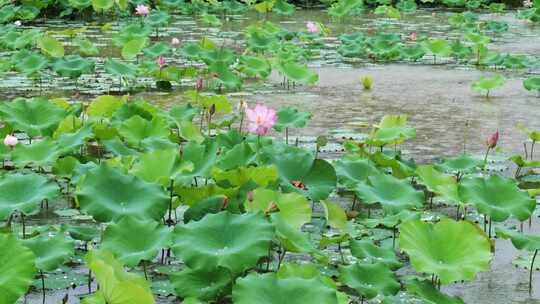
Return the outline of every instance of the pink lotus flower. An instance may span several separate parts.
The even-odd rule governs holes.
[[[157,58],[156,62],[159,66],[161,70],[166,64],[166,59],[161,55]]]
[[[177,38],[175,37],[171,39],[171,44],[173,47],[177,47],[180,43],[180,40]]]
[[[136,6],[135,11],[135,12],[137,15],[146,17],[149,13],[150,12],[150,8],[148,6],[141,4],[140,4]]]
[[[492,149],[496,147],[499,139],[499,132],[497,131],[488,138],[487,143],[486,143],[489,149]]]
[[[8,134],[4,139],[4,145],[9,146],[11,148],[12,148],[17,145],[18,141],[17,137],[16,137],[12,135]]]
[[[196,89],[197,91],[201,91],[203,89],[204,85],[203,80],[202,78],[198,78],[196,82]]]
[[[269,130],[273,127],[277,120],[276,111],[263,105],[259,104],[252,109],[247,107],[245,111],[248,122],[248,131],[254,133],[260,136],[266,135]]]
[[[416,41],[417,39],[417,34],[416,32],[412,32],[409,36],[409,39],[412,41]]]
[[[315,23],[311,21],[308,21],[306,24],[307,31],[310,33],[319,33],[320,31],[320,30],[319,26]]]

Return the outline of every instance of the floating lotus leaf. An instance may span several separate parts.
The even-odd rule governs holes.
[[[105,303],[110,304],[155,304],[154,297],[147,281],[143,278],[135,274],[129,273],[124,270],[122,264],[117,261],[110,252],[92,250],[84,257],[88,268],[92,271],[100,287],[100,289],[90,297],[83,299],[82,304],[101,304]]]
[[[145,38],[135,38],[124,45],[121,52],[123,58],[127,60],[133,59],[137,57],[138,54],[142,52],[142,51],[146,46],[148,40]]]
[[[86,242],[90,242],[97,238],[101,236],[101,231],[96,228],[97,227],[89,226],[83,226],[63,225],[62,228],[69,234],[71,238],[82,241]]]
[[[283,107],[279,109],[278,114],[278,119],[275,125],[274,124],[274,129],[280,132],[286,128],[303,128],[311,117],[312,116],[310,112],[301,112],[296,109],[289,107]]]
[[[353,156],[346,156],[336,161],[334,165],[338,179],[339,183],[345,186],[352,190],[358,184],[367,182],[367,178],[370,176],[381,174],[381,173],[370,160]]]
[[[134,78],[137,74],[137,68],[136,66],[132,64],[126,63],[110,58],[108,58],[105,62],[104,67],[106,72],[114,76],[119,77],[125,77]]]
[[[359,57],[364,55],[365,53],[365,44],[363,43],[345,43],[338,47],[337,51],[341,56],[350,58],[351,57]]]
[[[31,76],[41,71],[49,65],[49,62],[47,58],[37,53],[24,50],[24,51],[19,52],[19,54],[14,55],[15,62],[14,63],[15,69],[20,72],[27,76]]]
[[[15,303],[22,295],[26,293],[33,281],[34,276],[36,272],[35,267],[35,257],[32,251],[21,244],[13,234],[0,233],[0,259],[2,262],[0,265],[0,303],[11,304]]]
[[[0,103],[0,114],[3,114],[3,119],[11,125],[15,129],[22,130],[32,137],[41,136],[51,136],[54,131],[62,120],[66,114],[64,109],[45,99],[17,99],[9,103]]]
[[[152,261],[156,256],[160,249],[168,247],[170,240],[170,234],[168,229],[159,223],[152,220],[140,219],[129,217],[122,217],[119,221],[108,226],[104,232],[102,238],[101,248],[109,251],[114,254],[119,261],[129,267],[133,267],[139,264],[140,260]]]
[[[393,248],[389,247],[385,248],[377,246],[372,242],[368,240],[353,240],[349,242],[352,255],[357,258],[361,260],[362,263],[381,263],[394,270],[400,268],[402,264],[398,260],[394,251]]]
[[[209,214],[199,221],[177,226],[174,231],[174,239],[172,248],[175,255],[182,259],[190,268],[195,269],[211,270],[220,267],[227,268],[232,274],[238,274],[255,265],[260,258],[267,255],[270,243],[274,236],[272,225],[260,214],[251,213],[239,215],[229,213],[225,211],[217,214]]]
[[[435,224],[427,223],[420,220],[414,220],[405,222],[400,225],[400,247],[409,255],[411,263],[416,271],[435,274],[440,279],[442,284],[448,284],[455,281],[464,280],[468,281],[473,280],[478,271],[488,271],[491,254],[491,244],[484,232],[480,230],[478,226],[468,221],[456,221],[449,219],[443,219]]]
[[[505,221],[510,215],[522,221],[528,219],[536,207],[536,201],[530,198],[526,191],[519,189],[515,181],[496,175],[494,175],[486,178],[476,177],[467,178],[463,179],[459,187],[459,193],[462,201],[468,203],[473,204],[477,209],[479,213],[487,215],[494,221],[499,222]]]
[[[278,65],[278,68],[280,71],[288,80],[296,82],[307,85],[312,85],[316,83],[319,79],[319,75],[315,72],[311,71],[306,65],[302,65],[298,63],[291,61],[286,61],[288,62],[283,62]]]
[[[114,221],[122,216],[130,216],[160,220],[164,216],[165,212],[169,205],[169,198],[164,191],[161,186],[148,183],[132,175],[125,175],[118,170],[103,164],[88,171],[85,177],[79,183],[76,193],[76,198],[80,205],[81,210],[86,213],[93,216],[95,220],[102,222]]]
[[[416,61],[424,57],[425,53],[424,49],[420,46],[419,45],[415,45],[415,46],[406,47],[401,49],[401,56],[404,58],[411,60]]]
[[[463,300],[458,297],[452,297],[442,293],[434,287],[432,283],[426,280],[412,279],[407,281],[406,286],[407,290],[411,293],[419,297],[423,300],[425,304],[464,304]]]
[[[48,55],[55,58],[60,58],[64,56],[64,48],[63,46],[56,38],[48,36],[42,36],[37,42],[38,46],[44,54]]]
[[[46,177],[36,174],[30,174],[24,175],[18,174],[4,175],[0,181],[0,220],[4,220],[10,216],[13,212],[18,211],[28,215],[34,213],[37,209],[40,202],[44,199],[51,199],[57,196],[59,190],[56,184],[48,181]]]
[[[78,78],[83,74],[90,73],[94,71],[94,63],[77,55],[69,55],[64,57],[57,60],[53,65],[53,70],[61,76],[70,78],[74,79]]]
[[[335,290],[327,286],[317,279],[290,278],[279,278],[273,273],[262,274],[252,273],[245,277],[238,279],[233,289],[233,302],[236,304],[252,304],[255,300],[257,304],[303,304],[307,303],[330,304],[338,304]]]
[[[531,234],[525,234],[521,232],[501,227],[496,227],[496,234],[500,237],[504,239],[510,239],[515,248],[520,250],[524,249],[530,251],[540,250],[540,236]]]
[[[12,159],[16,166],[22,168],[29,165],[32,165],[36,167],[41,167],[49,165],[55,162],[59,155],[57,148],[57,143],[50,139],[47,139],[42,141],[34,143],[30,145],[18,145],[13,149],[12,154]]]
[[[460,202],[460,199],[458,191],[458,185],[456,180],[453,176],[447,175],[438,171],[431,165],[423,165],[417,167],[416,172],[420,178],[422,182],[428,189],[430,191],[439,195],[441,195],[450,200],[457,203]]]
[[[44,272],[49,272],[53,271],[68,261],[74,254],[74,241],[62,233],[57,233],[53,236],[49,233],[46,232],[23,241],[24,246],[28,247],[34,254],[36,258],[36,268]]]
[[[369,264],[362,264],[358,263],[353,265],[339,267],[340,278],[341,282],[354,289],[360,294],[369,300],[380,294],[383,295],[395,295],[400,289],[401,285],[397,280],[395,275],[386,265],[381,263]]]
[[[192,297],[202,300],[213,300],[225,291],[227,287],[231,282],[231,277],[229,271],[226,269],[218,267],[209,271],[187,268],[179,272],[169,275],[169,278],[178,296],[184,298]]]
[[[406,209],[421,208],[425,200],[424,193],[419,191],[416,191],[407,180],[401,180],[389,175],[379,174],[380,175],[368,176],[368,183],[360,183],[355,188],[357,195],[364,203],[369,204],[380,203],[386,213],[394,214]]]

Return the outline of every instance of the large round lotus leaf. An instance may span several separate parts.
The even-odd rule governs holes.
[[[33,281],[35,271],[35,257],[32,251],[22,245],[12,234],[0,233],[0,261],[3,261],[0,264],[0,303],[11,304],[15,303],[26,292]]]
[[[369,264],[357,264],[339,267],[340,281],[352,288],[367,299],[371,299],[380,294],[383,295],[395,295],[400,289],[401,285],[397,280],[395,275],[386,265],[381,263]]]
[[[338,179],[340,184],[344,185],[350,189],[352,189],[358,184],[367,182],[367,178],[370,176],[381,174],[381,173],[370,160],[356,157],[347,157],[337,160],[334,165]]]
[[[60,58],[64,56],[64,48],[63,46],[56,38],[48,36],[44,36],[37,40],[37,42],[38,46],[44,54],[48,55],[55,58]]]
[[[226,209],[227,198],[223,195],[215,195],[201,200],[192,205],[189,209],[184,212],[184,222],[187,223],[191,221],[198,221],[204,217],[208,214],[213,214],[218,213]]]
[[[274,124],[274,129],[280,132],[286,128],[303,128],[306,124],[309,119],[311,119],[311,113],[307,112],[301,112],[296,109],[289,107],[283,107],[279,109],[278,114],[278,119],[275,125]]]
[[[150,121],[143,118],[138,115],[134,115],[129,119],[125,121],[121,125],[118,130],[121,136],[125,138],[127,142],[133,145],[138,145],[144,140],[148,138],[167,138],[170,132],[165,121],[157,117],[155,117]]]
[[[67,133],[63,134],[57,138],[57,150],[61,155],[66,154],[72,153],[86,143],[89,139],[93,137],[93,124],[86,124],[81,128],[72,133]]]
[[[456,180],[453,176],[447,175],[438,171],[431,165],[423,165],[417,167],[416,172],[421,179],[421,183],[425,185],[428,189],[430,191],[439,195],[441,195],[453,202],[459,202],[460,200],[458,190],[458,185]]]
[[[245,55],[240,57],[240,63],[239,70],[243,73],[249,77],[255,77],[259,75],[264,78],[269,77],[271,70],[271,66],[267,59],[261,57],[251,56],[247,56]]]
[[[279,239],[281,243],[285,250],[289,252],[298,253],[317,253],[313,245],[310,241],[307,234],[303,232],[298,228],[292,226],[278,213],[274,213],[271,217],[273,225],[274,225],[277,238]]]
[[[359,259],[364,263],[381,263],[387,265],[389,268],[394,269],[401,267],[401,263],[399,262],[393,249],[389,247],[385,248],[377,246],[368,240],[350,240],[350,246],[351,252],[353,256]]]
[[[292,61],[286,61],[288,62],[283,62],[278,65],[278,67],[282,74],[291,81],[297,82],[302,84],[311,85],[317,82],[319,78],[318,74],[308,69],[307,65],[303,65],[296,63]]]
[[[123,97],[119,97],[107,95],[103,95],[96,98],[91,102],[86,111],[88,116],[100,117],[104,117],[111,118],[116,111],[122,107],[126,103],[127,99]]]
[[[498,74],[493,77],[480,77],[480,79],[472,84],[472,89],[476,91],[487,91],[489,94],[489,91],[502,86],[503,85],[505,81],[503,77]]]
[[[223,85],[227,89],[233,90],[241,88],[242,81],[238,75],[234,73],[230,66],[226,62],[218,61],[208,66],[208,71],[216,73],[217,77],[215,80],[217,83],[217,85]]]
[[[132,64],[126,63],[110,58],[109,58],[105,61],[104,66],[104,68],[106,72],[114,76],[119,77],[127,77],[132,78],[136,76],[137,74],[137,68],[136,66]]]
[[[233,302],[236,304],[251,304],[255,303],[260,304],[304,304],[308,303],[329,304],[338,304],[335,290],[327,286],[317,279],[289,278],[278,279],[275,273],[260,274],[256,273],[252,273],[245,277],[238,279],[233,289]]]
[[[169,149],[167,150],[157,150],[140,155],[138,161],[133,165],[131,173],[143,179],[148,182],[158,183],[165,187],[169,185],[171,179],[175,179],[177,175],[183,172],[190,172],[193,168],[193,164],[190,162],[181,162],[178,149]]]
[[[59,192],[58,186],[54,183],[50,182],[44,177],[40,175],[34,174],[21,175],[21,174],[4,175],[0,180],[0,220],[5,220],[9,215],[15,211],[19,211],[25,214],[31,214],[35,212],[40,202],[44,199],[54,198]]]
[[[166,25],[169,22],[170,16],[166,11],[162,10],[152,10],[150,13],[144,20],[145,23],[153,27],[157,27]]]
[[[16,70],[22,73],[27,76],[30,76],[42,70],[48,66],[49,62],[45,57],[35,52],[21,51],[20,53],[15,55],[14,58],[16,60],[14,64]],[[19,54],[21,55],[20,58],[17,58]]]
[[[413,279],[406,282],[406,289],[411,293],[419,297],[423,300],[425,304],[464,304],[463,300],[457,297],[452,297],[442,293],[434,287],[432,283],[425,280]]]
[[[170,55],[171,51],[171,48],[166,44],[162,42],[159,42],[145,48],[143,51],[144,55],[149,57],[151,58],[155,58],[159,56],[166,56]]]
[[[477,177],[467,178],[463,179],[459,187],[459,194],[463,202],[473,204],[481,214],[487,215],[493,220],[497,222],[501,222],[512,216],[523,221],[529,218],[536,207],[536,201],[530,198],[526,191],[519,189],[515,181],[496,175],[487,178]]]
[[[272,239],[274,235],[272,225],[260,214],[251,213],[240,215],[224,212],[216,214],[209,214],[199,221],[176,227],[174,233],[174,244],[172,248],[175,255],[182,259],[192,269],[203,269],[209,271],[219,266],[230,270],[233,274],[237,274],[255,265],[260,258],[266,256]]]
[[[53,164],[56,160],[59,154],[57,150],[57,146],[55,142],[51,139],[47,139],[42,141],[34,143],[30,145],[18,145],[13,149],[12,154],[12,159],[16,166],[22,168],[29,165],[32,165],[36,167],[41,167]]]
[[[527,90],[532,91],[532,90],[540,92],[540,76],[533,76],[535,77],[530,77],[523,81],[523,85]]]
[[[413,46],[407,47],[401,48],[400,52],[402,57],[411,60],[415,61],[420,59],[425,55],[425,51],[424,50],[421,46],[417,45]]]
[[[530,251],[540,250],[540,235],[525,234],[515,230],[511,230],[506,228],[498,227],[496,230],[496,234],[500,237],[506,239],[511,239],[513,245],[519,250],[524,249]]]
[[[471,155],[464,154],[457,157],[450,158],[446,159],[437,166],[445,171],[454,173],[458,172],[465,173],[470,173],[483,166],[484,162],[482,159],[471,156]]]
[[[201,44],[195,43],[186,43],[183,47],[179,49],[180,54],[185,58],[188,60],[198,60],[203,53],[204,51],[200,45]]]
[[[183,153],[183,157],[184,161],[189,162],[193,164],[193,170],[188,172],[184,172],[177,177],[176,181],[187,184],[191,184],[194,177],[210,177],[211,173],[211,169],[215,162],[217,150],[217,141],[206,141],[201,144],[194,142],[189,142],[184,146]]]
[[[136,266],[142,260],[150,261],[154,259],[160,249],[168,247],[170,236],[169,229],[152,220],[140,219],[129,217],[124,217],[118,221],[108,226],[105,231],[102,238],[102,248],[111,252],[116,256],[119,261],[129,267]]]
[[[121,52],[123,58],[128,60],[136,58],[138,54],[142,52],[147,43],[147,39],[145,38],[135,38],[124,45]]]
[[[118,219],[122,216],[131,216],[160,220],[164,215],[169,205],[169,198],[161,186],[145,182],[137,177],[130,175],[125,175],[118,170],[103,164],[87,172],[86,176],[80,180],[76,193],[76,198],[80,205],[82,211],[93,216],[95,220],[102,222],[108,222]]]
[[[15,129],[22,130],[32,137],[41,136],[51,136],[54,131],[65,116],[66,113],[64,109],[57,105],[44,99],[16,99],[15,101],[8,103],[0,103],[0,111],[3,116],[4,121],[8,122]]]
[[[101,235],[101,231],[99,231],[96,227],[90,226],[79,226],[67,225],[63,225],[62,228],[64,230],[69,234],[71,238],[82,241],[87,242],[89,242],[97,238]]]
[[[229,284],[231,283],[231,276],[228,270],[223,268],[218,268],[209,271],[201,270],[196,270],[187,268],[177,273],[170,274],[169,278],[178,296],[182,298],[187,298],[191,297],[207,301],[213,300],[224,292]]]
[[[368,177],[368,182],[358,184],[355,188],[357,195],[364,203],[369,204],[380,203],[386,213],[398,213],[403,210],[422,207],[425,200],[423,192],[415,190],[407,180],[401,180],[389,175],[380,174]]]
[[[373,144],[379,146],[383,146],[389,144],[401,144],[404,140],[412,138],[416,136],[416,129],[407,126],[407,115],[385,115],[380,122],[376,127],[375,131],[370,135],[369,141]]]
[[[36,268],[44,272],[48,272],[53,271],[68,261],[74,254],[74,241],[62,233],[58,233],[53,236],[47,232],[25,240],[22,243],[31,250],[36,257]]]
[[[83,55],[84,56],[98,56],[100,53],[99,49],[96,46],[93,42],[87,39],[75,39],[73,42],[74,45],[79,47],[79,53]]]
[[[467,221],[456,221],[449,219],[444,219],[435,224],[427,223],[420,220],[414,220],[405,222],[400,225],[400,247],[409,255],[412,265],[416,271],[435,274],[440,278],[442,285],[461,280],[473,280],[477,272],[488,270],[491,253],[491,244],[485,233],[474,224]]]
[[[365,52],[365,44],[363,43],[345,43],[338,47],[337,51],[341,56],[350,58],[353,57],[358,57],[362,56]]]
[[[266,187],[270,183],[272,183],[278,180],[278,171],[276,167],[272,165],[268,166],[259,166],[239,167],[235,169],[226,171],[217,168],[213,168],[212,173],[212,178],[217,182],[221,182],[226,181],[232,186],[243,186],[249,183],[254,183],[259,186]]]
[[[427,51],[432,54],[439,56],[444,56],[450,54],[450,49],[448,41],[440,39],[434,39],[430,40],[427,40],[421,43],[422,47]]]
[[[111,253],[106,251],[97,251],[93,250],[86,255],[85,259],[87,266],[93,273],[100,287],[99,291],[89,298],[85,298],[81,303],[86,304],[154,304],[155,300],[148,282],[143,278],[135,274],[126,272],[123,268],[123,265],[115,259]]]
[[[95,67],[93,62],[87,59],[85,59],[77,55],[70,55],[57,60],[53,65],[53,70],[61,76],[70,78],[74,79],[78,78],[83,74],[92,73]]]
[[[235,54],[231,49],[227,48],[221,48],[217,49],[213,49],[215,50],[208,51],[201,53],[201,57],[204,62],[209,66],[216,63],[221,62],[228,66],[232,64],[233,64],[236,59],[236,55]]]
[[[220,169],[225,170],[229,170],[240,167],[246,167],[256,161],[256,154],[252,147],[246,142],[241,143],[237,144],[232,148],[226,151],[224,146],[221,147],[225,150],[220,154],[218,159],[215,165]]]

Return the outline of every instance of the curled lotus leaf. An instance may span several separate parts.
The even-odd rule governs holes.
[[[442,292],[435,288],[432,283],[426,280],[412,279],[406,282],[406,289],[411,293],[419,297],[423,300],[425,304],[463,304],[465,302],[458,297],[452,297],[442,293]]]
[[[35,256],[31,250],[21,244],[13,234],[0,233],[0,259],[2,262],[0,265],[0,303],[11,304],[15,303],[28,289],[32,283],[36,272],[35,265]]]
[[[540,236],[532,234],[526,234],[519,231],[501,227],[496,227],[496,234],[500,237],[504,239],[510,239],[515,248],[520,250],[524,249],[530,251],[540,250]]]
[[[275,125],[274,124],[274,129],[280,132],[286,128],[303,128],[312,116],[310,112],[302,112],[290,107],[283,107],[279,109],[278,114],[278,119]]]
[[[360,294],[370,300],[380,294],[383,295],[394,295],[399,291],[401,286],[393,272],[386,265],[381,263],[367,264],[356,263],[348,266],[340,266],[339,271],[340,275],[339,276],[341,281],[348,286],[355,289]]]
[[[44,272],[49,272],[53,271],[68,261],[74,254],[74,242],[70,237],[66,236],[62,231],[55,234],[49,232],[45,232],[23,241],[24,246],[28,247],[33,252],[36,257],[36,268]]]
[[[51,136],[59,124],[64,118],[66,114],[65,109],[45,99],[38,98],[34,99],[26,99],[20,98],[8,103],[0,103],[0,112],[3,116],[3,119],[16,129],[26,132],[30,137],[43,136]]]
[[[59,59],[53,64],[53,70],[61,76],[70,78],[74,79],[78,78],[83,74],[85,74],[93,72],[95,67],[94,62],[88,59],[85,59],[77,55],[70,55]]]

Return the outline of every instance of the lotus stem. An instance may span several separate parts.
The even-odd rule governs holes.
[[[487,163],[487,160],[489,152],[490,152],[491,148],[488,147],[485,154],[484,159],[484,165],[488,164]]]
[[[351,208],[351,211],[354,211],[357,199],[357,197],[355,193],[353,196],[353,200]]]
[[[530,268],[529,273],[529,294],[533,293],[532,292],[532,276],[534,268],[534,264],[538,251],[538,249],[535,250],[535,251],[532,259]]]
[[[491,234],[492,228],[491,230],[492,226],[492,219],[490,216],[489,221],[489,230],[488,235],[491,240],[492,235]]]
[[[344,264],[346,263],[345,260],[342,249],[341,242],[339,242],[338,245],[338,249],[341,259],[342,263]]]
[[[174,187],[174,179],[171,179],[170,182],[170,199],[168,216],[167,225],[170,226],[172,225],[172,211],[173,207]]]
[[[286,143],[288,146],[288,130],[289,132],[288,127],[285,128],[285,133]]]
[[[459,217],[460,213],[459,215],[460,206],[458,203],[456,210],[456,221],[460,220],[459,219]]]
[[[26,237],[26,230],[25,219],[24,219],[25,217],[23,213],[21,211],[21,219],[22,227],[23,239],[27,238]]]
[[[525,159],[528,159],[528,151],[526,142],[523,143],[523,144],[525,156]]]
[[[530,159],[532,162],[533,158],[534,148],[536,142],[534,139],[532,142],[530,154]]]
[[[41,281],[42,285],[42,303],[45,304],[46,295],[45,292],[45,284],[44,275],[42,270],[40,270]]]
[[[91,285],[92,279],[92,272],[89,268],[88,275],[88,283],[87,281],[88,289],[88,290],[89,295],[92,291]]]
[[[142,260],[142,264],[145,278],[148,282],[147,268],[146,265],[146,261],[144,260]]]
[[[487,221],[486,216],[484,213],[484,220],[483,218],[484,225],[484,229],[483,227],[484,232],[487,232]]]
[[[393,226],[392,229],[393,235],[392,239],[393,249],[395,249],[396,236],[397,230],[396,226]]]

